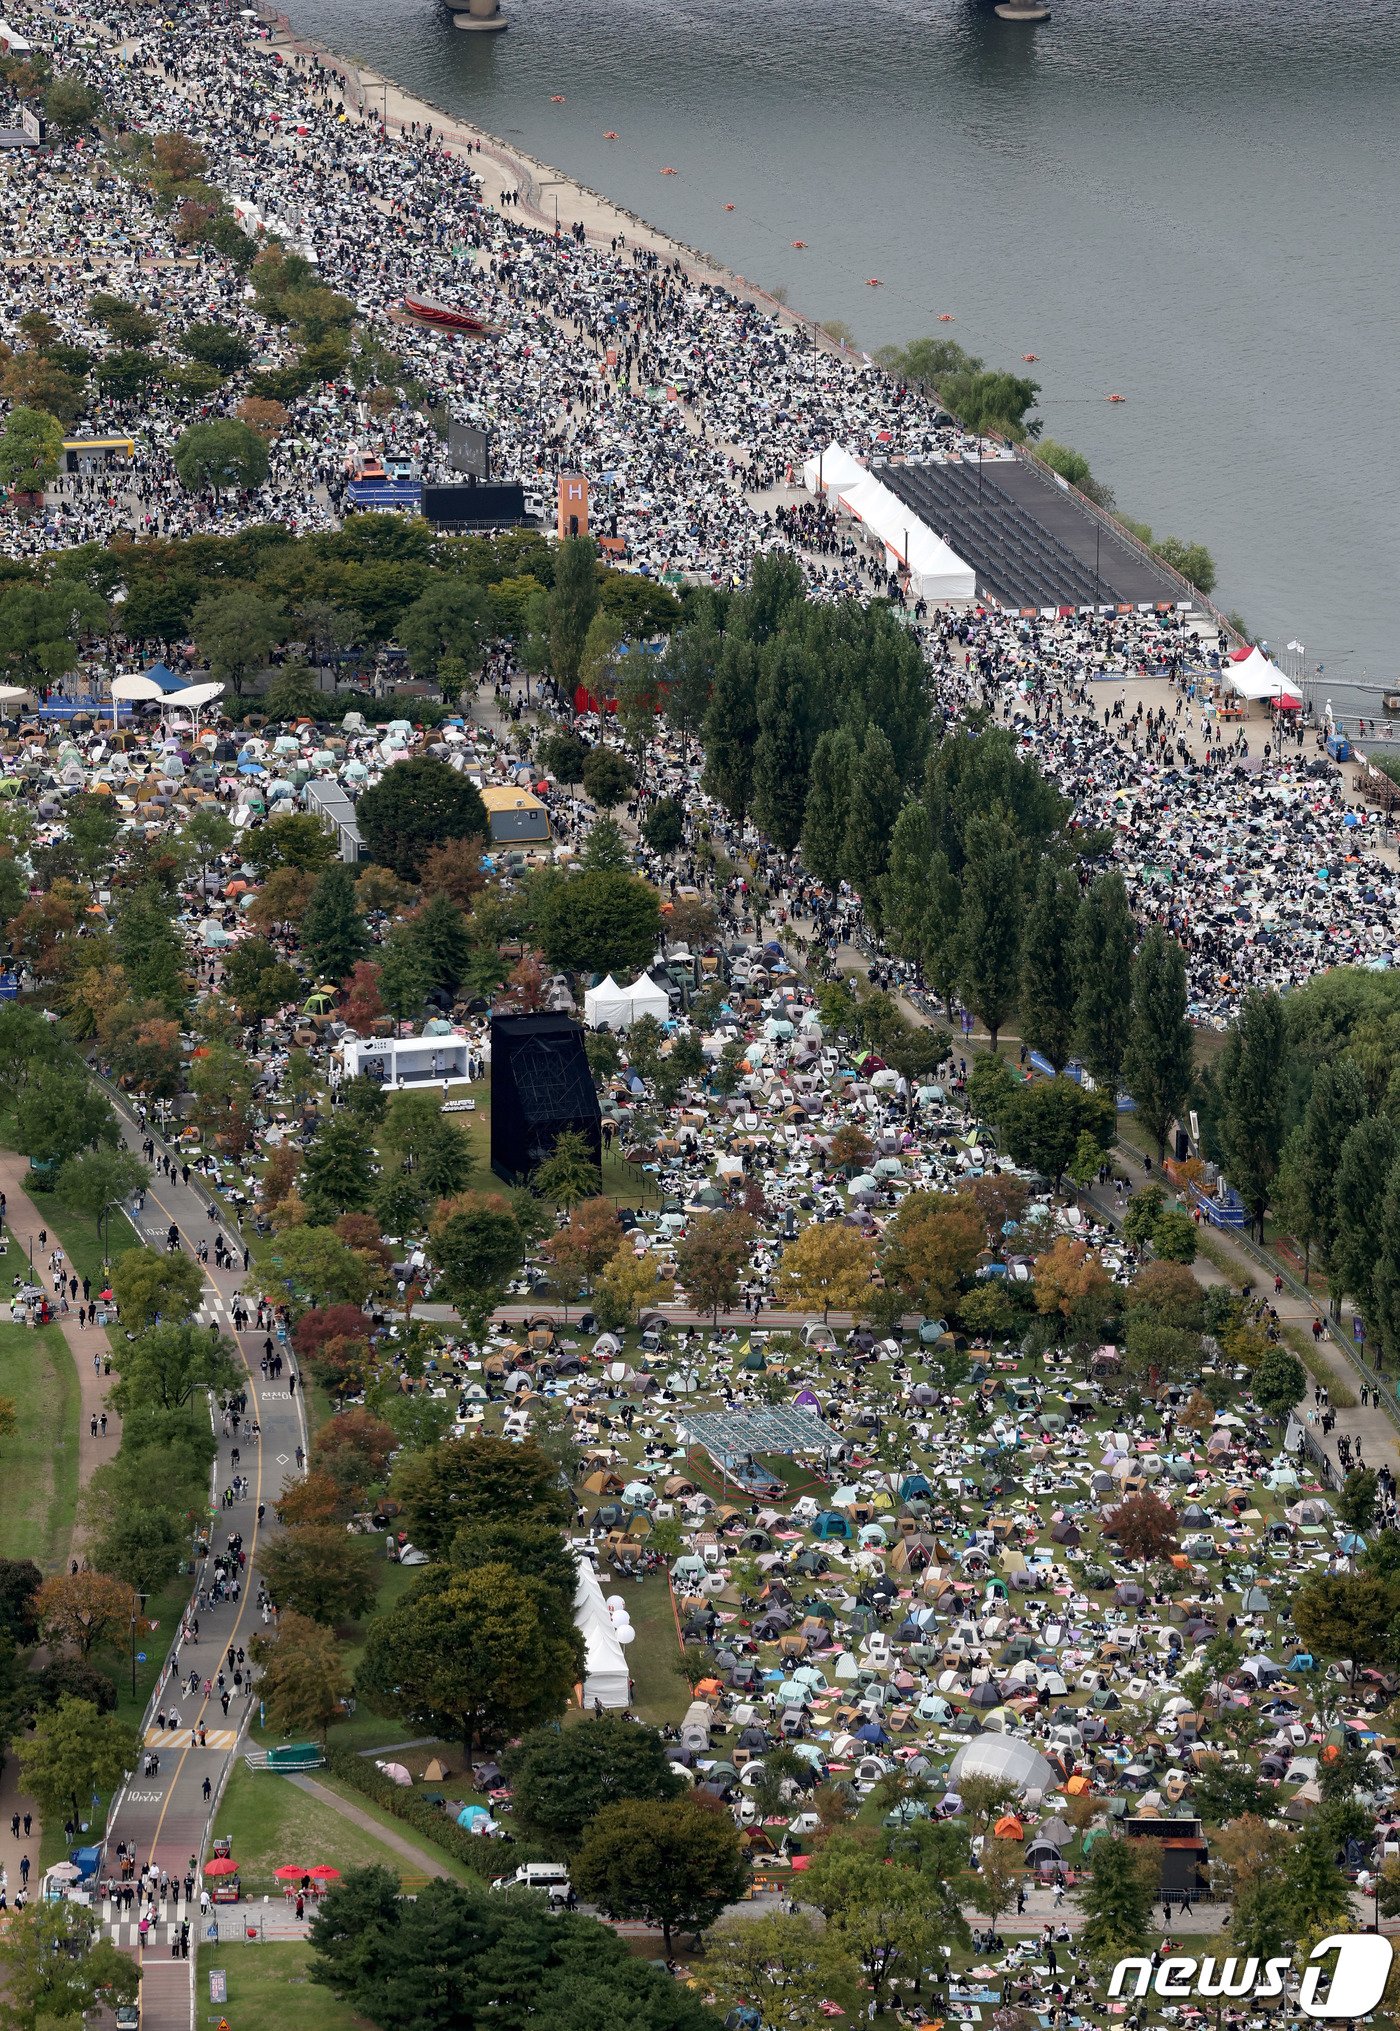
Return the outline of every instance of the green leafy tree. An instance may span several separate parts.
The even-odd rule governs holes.
[[[401,924],[380,949],[378,992],[384,1008],[399,1022],[415,1020],[422,1014],[423,1006],[432,985],[431,963],[421,947]]]
[[[486,839],[490,832],[485,807],[473,782],[436,757],[423,754],[395,764],[357,801],[357,818],[369,857],[411,883],[417,879],[425,855],[432,848],[463,837]]]
[[[25,1789],[36,1799],[46,1820],[55,1825],[70,1817],[86,1824],[95,1794],[110,1794],[136,1766],[140,1746],[135,1729],[112,1714],[102,1714],[90,1702],[64,1696],[55,1708],[37,1719],[31,1738],[20,1746],[19,1754]]]
[[[664,1800],[679,1796],[683,1785],[670,1763],[665,1745],[657,1731],[613,1713],[586,1717],[567,1731],[543,1730],[532,1733],[507,1754],[505,1766],[512,1789],[512,1810],[527,1837],[570,1855],[578,1849],[598,1812],[623,1800]]]
[[[1349,1573],[1311,1572],[1304,1577],[1292,1599],[1293,1622],[1299,1638],[1313,1654],[1332,1660],[1349,1660],[1353,1679],[1357,1670],[1381,1662],[1395,1614],[1393,1584],[1375,1572],[1364,1569]]]
[[[1079,1936],[1084,1949],[1097,1963],[1144,1951],[1151,1923],[1152,1906],[1160,1877],[1160,1858],[1154,1843],[1114,1838],[1096,1840],[1091,1851],[1088,1873],[1076,1895],[1087,1920]]]
[[[635,772],[625,758],[612,749],[601,745],[590,749],[583,768],[583,787],[590,800],[601,810],[610,811],[626,800],[635,785]]]
[[[22,494],[41,493],[57,475],[62,461],[63,428],[59,420],[50,413],[17,403],[12,406],[0,437],[0,484]]]
[[[552,1594],[504,1566],[491,1564],[469,1573],[443,1568],[429,1569],[397,1604],[371,1622],[356,1681],[365,1698],[382,1711],[460,1742],[467,1767],[478,1742],[505,1742],[529,1726],[558,1718],[583,1670],[582,1640]]]
[[[1282,1421],[1306,1393],[1306,1375],[1300,1361],[1284,1347],[1272,1346],[1262,1356],[1251,1377],[1250,1386],[1256,1401],[1268,1415]]]
[[[820,669],[810,651],[780,635],[761,655],[757,708],[757,735],[753,756],[753,816],[756,824],[782,851],[794,851],[800,839],[808,792],[811,758],[817,732],[813,726]]]
[[[1159,1163],[1164,1159],[1167,1129],[1185,1106],[1192,1073],[1192,1035],[1187,1016],[1187,985],[1185,957],[1179,945],[1154,924],[1147,929],[1132,964],[1132,988],[1123,1069],[1125,1083],[1137,1106],[1140,1121],[1156,1142]]]
[[[96,2011],[110,2012],[136,2001],[141,1981],[139,1963],[103,1937],[91,1908],[68,1900],[57,1902],[40,1901],[14,1912],[0,1940],[0,1969],[3,1973],[5,1998],[0,2016],[8,2031],[58,2031],[58,2027],[82,2025]]]
[[[705,768],[702,780],[705,790],[715,797],[732,818],[742,820],[750,811],[753,795],[754,752],[758,736],[757,694],[758,660],[753,643],[726,635],[704,723]]]
[[[187,1321],[171,1320],[165,1323],[147,1325],[131,1339],[122,1338],[113,1351],[120,1380],[112,1393],[117,1408],[127,1417],[144,1405],[156,1405],[167,1411],[186,1405],[201,1393],[233,1392],[244,1376],[233,1343],[225,1336],[211,1336],[206,1329]],[[125,1290],[129,1281],[124,1277],[115,1288]]]
[[[282,1531],[260,1553],[260,1570],[274,1602],[320,1623],[334,1624],[360,1617],[375,1601],[381,1563],[371,1542],[332,1525],[306,1524]]]
[[[572,1880],[582,1895],[596,1902],[613,1918],[639,1918],[660,1926],[668,1956],[676,1929],[688,1927],[700,1933],[743,1895],[749,1880],[747,1855],[736,1827],[727,1815],[712,1813],[691,1795],[675,1799],[632,1799],[606,1805],[592,1820],[572,1861]]]
[[[1076,1153],[1080,1136],[1088,1134],[1100,1153],[1094,1167],[1113,1142],[1116,1114],[1112,1097],[1104,1091],[1087,1091],[1074,1080],[1062,1077],[1019,1088],[1010,1093],[1000,1107],[998,1119],[1006,1138],[1006,1148],[1016,1161],[1034,1167],[1057,1186]]]
[[[912,798],[899,811],[890,840],[889,863],[882,890],[882,910],[886,942],[901,956],[918,962],[924,959],[926,927],[930,906],[930,865],[933,859],[932,831],[925,806]],[[809,810],[817,778],[817,756],[813,758],[813,791],[809,793]]]
[[[442,1203],[429,1228],[432,1257],[448,1299],[457,1307],[474,1338],[480,1339],[491,1311],[500,1302],[507,1282],[524,1260],[525,1239],[515,1210],[503,1194],[466,1192]]]
[[[402,923],[402,934],[423,960],[430,986],[455,992],[466,975],[471,962],[473,941],[466,917],[456,903],[446,894],[439,892],[432,895]]]
[[[707,1952],[694,1968],[697,1985],[728,2018],[742,2007],[758,2011],[763,2024],[784,2025],[790,2031],[820,2031],[829,2022],[832,1999],[854,1997],[859,1968],[839,1942],[804,1916],[775,1911],[768,1916],[727,1924],[710,1935]]]
[[[1032,906],[1027,913],[1022,953],[1019,1008],[1022,1037],[1027,1046],[1043,1055],[1058,1075],[1069,1061],[1073,1032],[1074,1001],[1073,942],[1081,891],[1074,870],[1048,859],[1040,864]]]
[[[143,1247],[127,1251],[119,1257],[112,1271],[112,1286],[122,1320],[128,1331],[138,1332],[161,1321],[180,1322],[189,1319],[200,1302],[204,1279],[198,1263],[183,1254],[170,1254]]]
[[[1155,1251],[1162,1259],[1187,1264],[1194,1262],[1198,1249],[1198,1238],[1196,1225],[1191,1216],[1181,1207],[1165,1209],[1157,1220],[1152,1233],[1152,1243]]]
[[[1074,932],[1075,1038],[1085,1064],[1096,1080],[1116,1090],[1128,1042],[1131,987],[1131,967],[1135,929],[1123,879],[1114,873],[1097,876],[1080,904]]]
[[[319,1225],[328,1225],[342,1213],[363,1211],[372,1204],[375,1187],[374,1152],[361,1127],[348,1113],[340,1109],[321,1124],[306,1153],[304,1196],[309,1217]]]
[[[891,745],[885,733],[877,726],[869,728],[852,785],[843,858],[848,877],[861,895],[868,917],[878,928],[883,914],[883,880],[890,861],[891,841],[903,796],[901,780]]]
[[[236,697],[241,697],[247,681],[265,666],[272,651],[285,637],[287,622],[281,607],[261,594],[244,588],[206,594],[195,607],[191,624],[196,641],[214,679],[230,684]]]
[[[986,1027],[995,1053],[998,1032],[1015,1006],[1019,983],[1022,927],[1022,851],[1008,814],[1003,808],[970,820],[966,835],[966,864],[962,875],[958,935],[958,980],[969,1006]]]
[[[247,425],[225,417],[213,421],[189,426],[177,441],[171,455],[181,484],[191,491],[211,490],[217,499],[223,489],[251,490],[263,484],[269,469],[269,448],[261,436]]]
[[[119,1140],[115,1116],[109,1102],[88,1077],[85,1068],[71,1060],[57,1059],[36,1064],[18,1100],[15,1112],[16,1147],[34,1161],[60,1165],[100,1144],[113,1145]]]
[[[560,1133],[550,1154],[532,1173],[530,1184],[532,1191],[547,1203],[568,1209],[601,1193],[601,1175],[589,1145],[579,1132],[567,1130]]]
[[[912,1980],[926,1965],[940,1941],[927,1877],[917,1868],[896,1866],[853,1833],[836,1833],[825,1843],[808,1871],[803,1893],[825,1914],[828,1932],[860,1967],[878,2008],[882,2007],[891,1980]]]
[[[1222,1100],[1217,1130],[1228,1178],[1251,1211],[1256,1237],[1262,1241],[1266,1213],[1284,1142],[1288,1080],[1288,1066],[1282,1009],[1278,997],[1253,988],[1246,995],[1219,1062],[1218,1085]]]
[[[486,1435],[434,1445],[396,1465],[392,1491],[400,1503],[405,1527],[417,1544],[437,1557],[445,1556],[463,1526],[511,1521],[562,1524],[571,1509],[554,1462],[537,1444],[516,1445],[501,1438]]]
[[[67,1159],[59,1173],[58,1184],[64,1199],[100,1225],[103,1233],[104,1263],[107,1259],[107,1221],[111,1212],[149,1181],[149,1171],[142,1159],[124,1148],[101,1147]]]
[[[1381,1246],[1372,1273],[1372,1324],[1378,1340],[1378,1360],[1400,1361],[1400,1161],[1390,1172],[1383,1210]]]
[[[1302,1119],[1285,1144],[1290,1224],[1309,1255],[1315,1248],[1324,1265],[1329,1264],[1337,1233],[1336,1180],[1346,1139],[1367,1115],[1367,1093],[1361,1069],[1349,1055],[1330,1056],[1317,1067]]]
[[[320,872],[300,927],[301,944],[318,977],[338,984],[349,976],[356,961],[365,956],[370,946],[364,920],[356,904],[354,875],[348,866],[337,861]]]
[[[1349,1132],[1342,1147],[1334,1185],[1336,1234],[1329,1256],[1329,1279],[1334,1295],[1349,1293],[1361,1308],[1369,1313],[1373,1274],[1384,1244],[1383,1226],[1388,1179],[1400,1153],[1395,1125],[1387,1115],[1364,1118]]]
[[[327,1227],[293,1227],[275,1237],[268,1250],[267,1267],[297,1303],[317,1308],[343,1304],[359,1307],[371,1291],[372,1274],[364,1258]]]
[[[351,1686],[344,1653],[331,1629],[286,1605],[279,1615],[275,1635],[254,1637],[251,1652],[261,1671],[259,1690],[272,1725],[291,1734],[310,1733],[324,1741],[331,1725],[345,1714]]]
[[[587,633],[598,607],[596,550],[591,540],[586,538],[566,538],[559,546],[555,561],[554,582],[548,598],[547,623],[553,672],[562,689],[572,690],[578,681]]]
[[[652,851],[663,855],[674,853],[684,841],[684,808],[679,799],[672,797],[662,797],[651,803],[642,822],[641,830],[643,838]]]
[[[549,963],[566,971],[586,974],[594,972],[634,975],[646,966],[659,948],[661,936],[660,900],[656,890],[641,878],[618,871],[585,867],[566,875],[553,871],[532,892],[535,930]]]
[[[485,593],[470,580],[444,577],[431,582],[402,616],[395,631],[417,678],[444,680],[444,692],[455,695],[464,678],[478,672],[489,627],[489,609]]]
[[[102,93],[73,74],[63,73],[52,78],[45,88],[43,98],[45,120],[65,138],[72,139],[88,130],[105,110]]]

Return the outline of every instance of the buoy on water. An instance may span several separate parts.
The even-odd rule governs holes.
[[[806,248],[807,244],[805,241],[798,239],[790,243],[793,249],[798,250],[802,250]]]
[[[668,166],[664,166],[660,173],[664,176],[674,176],[678,173],[674,167]]]
[[[1120,393],[1115,392],[1109,394],[1105,399],[1111,404],[1121,404],[1126,402],[1127,398]]]
[[[867,278],[867,286],[874,287],[879,287],[883,286],[881,278]]]
[[[619,134],[613,130],[606,130],[604,134],[604,138],[610,141],[615,141],[619,138]]]
[[[952,313],[943,313],[939,314],[938,321],[943,322],[950,322],[955,320]]]
[[[1026,353],[1021,356],[1024,363],[1036,363],[1039,357],[1033,353]]]
[[[565,95],[559,94],[551,96],[551,103],[558,104],[566,103]]]
[[[723,208],[728,212],[733,212],[735,208],[733,203],[726,202]]]

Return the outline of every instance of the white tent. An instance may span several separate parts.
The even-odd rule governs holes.
[[[1269,699],[1288,709],[1301,709],[1303,700],[1296,688],[1270,660],[1254,645],[1232,653],[1224,668],[1224,674],[1232,689],[1239,695],[1249,699]]]
[[[811,491],[822,489],[832,507],[860,521],[883,545],[889,567],[907,569],[911,594],[932,602],[975,598],[975,573],[954,551],[878,478],[863,467],[841,445],[833,444],[818,458],[809,459],[804,467],[804,480]]]
[[[659,1021],[665,1021],[670,1013],[669,999],[665,991],[644,972],[630,985],[620,986],[610,974],[595,987],[585,992],[585,1024],[591,1028],[607,1027],[618,1032],[624,1031],[643,1015],[652,1015]]]
[[[596,1701],[605,1708],[625,1708],[629,1701],[629,1677],[624,1650],[618,1638],[603,1595],[596,1569],[588,1558],[579,1557],[573,1620],[584,1641],[585,1661],[582,1695],[584,1708],[591,1711]]]

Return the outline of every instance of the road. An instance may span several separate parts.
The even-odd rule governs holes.
[[[167,1663],[147,1717],[146,1746],[160,1758],[155,1776],[133,1775],[115,1802],[108,1829],[107,1856],[110,1874],[118,1840],[133,1845],[139,1858],[183,1881],[192,1857],[203,1864],[217,1802],[239,1746],[251,1698],[233,1698],[225,1714],[216,1681],[231,1646],[247,1648],[260,1625],[253,1574],[261,1542],[277,1526],[272,1506],[297,1472],[296,1451],[308,1445],[301,1389],[291,1390],[287,1369],[276,1383],[263,1379],[260,1368],[263,1334],[233,1332],[229,1305],[244,1285],[243,1272],[218,1270],[210,1260],[198,1317],[233,1338],[247,1370],[248,1418],[237,1441],[249,1496],[228,1509],[218,1506],[233,1477],[232,1440],[219,1436],[210,1549],[223,1549],[232,1533],[240,1533],[247,1558],[239,1599],[192,1610],[200,1626],[197,1643],[180,1644],[178,1627],[155,1630],[147,1642],[165,1646]],[[172,1936],[181,1919],[190,1918],[192,1944],[199,1937],[198,1876],[191,1906],[172,1900],[163,1907],[142,1951],[135,1932],[139,1914],[102,1910],[116,1944],[143,1952],[142,2031],[190,2031],[194,1960],[171,1959]],[[136,1223],[143,1242],[161,1249],[173,1223],[188,1254],[222,1227],[238,1262],[242,1254],[235,1223],[208,1194],[155,1172]],[[139,1154],[143,1132],[123,1109],[120,1116],[126,1143]],[[153,1714],[175,1705],[180,1727],[157,1730]],[[192,1602],[213,1575],[206,1564],[192,1578]],[[200,1689],[186,1698],[178,1690],[193,1669],[200,1675]],[[210,1698],[203,1697],[203,1681],[214,1682]],[[207,1730],[205,1747],[196,1738],[201,1724]],[[259,1504],[267,1506],[263,1524],[256,1518]],[[220,1218],[208,1217],[214,1203]]]

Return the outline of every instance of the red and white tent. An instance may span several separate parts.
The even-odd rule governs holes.
[[[1241,696],[1253,700],[1267,699],[1283,710],[1301,710],[1304,701],[1296,688],[1270,660],[1255,646],[1247,646],[1230,653],[1224,673],[1232,689]]]

